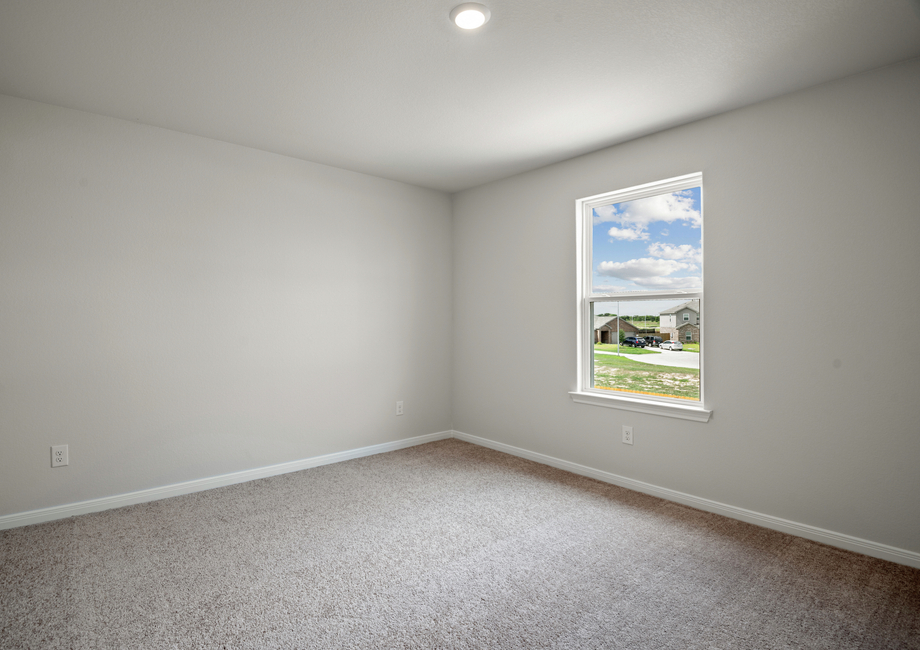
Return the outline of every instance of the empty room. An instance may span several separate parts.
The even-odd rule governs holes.
[[[24,648],[920,649],[920,365],[913,326],[920,322],[920,0],[633,1],[239,0],[0,0],[0,649]]]

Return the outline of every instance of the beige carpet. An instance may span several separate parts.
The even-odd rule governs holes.
[[[0,648],[580,648],[758,649],[762,648],[893,649],[920,648],[920,572],[667,502],[459,441],[445,441],[177,498],[0,532]]]

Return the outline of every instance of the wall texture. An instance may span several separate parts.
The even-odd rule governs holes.
[[[920,427],[917,416],[920,382],[912,325],[920,320],[920,63],[916,60],[766,102],[454,195],[454,298],[453,429],[699,497],[920,553],[920,470]],[[567,392],[575,388],[575,202],[578,198],[698,171],[704,173],[706,329],[705,375],[707,406],[715,411],[710,422],[703,424],[572,403]],[[903,325],[901,340],[871,340],[872,329],[852,326],[873,321]],[[821,341],[793,335],[817,325],[828,328]],[[634,425],[635,446],[619,443],[620,425]]]
[[[445,194],[183,134],[0,95],[0,515],[196,479],[450,429],[450,199]],[[53,443],[70,445],[70,466],[51,470],[49,448]],[[394,417],[395,400],[405,400],[406,415]]]

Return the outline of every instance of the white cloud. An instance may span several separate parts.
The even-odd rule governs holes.
[[[701,226],[702,218],[698,210],[693,209],[693,199],[689,192],[683,191],[640,199],[625,203],[612,205],[594,208],[593,225],[609,222],[618,223],[626,229],[644,232],[651,223],[659,221],[670,223],[682,221],[691,226],[697,228]]]
[[[663,277],[648,278],[638,283],[649,289],[658,289],[662,290],[671,289],[697,289],[702,287],[701,277],[681,277],[677,278]]]
[[[597,268],[598,275],[613,277],[633,282],[638,285],[650,289],[679,289],[696,288],[701,286],[700,277],[667,277],[676,272],[690,270],[693,265],[675,260],[647,258],[641,258],[623,262],[601,262]]]
[[[653,256],[666,259],[685,261],[695,264],[701,263],[701,249],[695,248],[688,244],[678,245],[667,244],[667,243],[654,242],[648,246],[648,253]]]
[[[605,206],[597,207],[593,209],[593,225],[597,225],[601,223],[620,221],[621,212],[616,209],[617,203]]]
[[[637,228],[627,228],[621,229],[614,226],[608,231],[608,235],[613,238],[619,240],[631,241],[646,240],[649,238],[649,234]]]
[[[647,278],[657,276],[664,276],[687,268],[688,264],[672,260],[668,260],[648,258],[640,258],[624,262],[612,262],[606,261],[599,264],[597,269],[599,274],[603,276],[614,277],[635,282]]]
[[[630,287],[611,285],[596,285],[592,288],[594,293],[619,293],[629,291]]]

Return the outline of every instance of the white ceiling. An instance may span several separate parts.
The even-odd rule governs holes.
[[[480,0],[492,10],[491,22],[471,33],[457,29],[447,19],[457,0],[0,0],[0,93],[164,127],[446,191],[463,189],[778,95],[920,55],[920,0]]]

